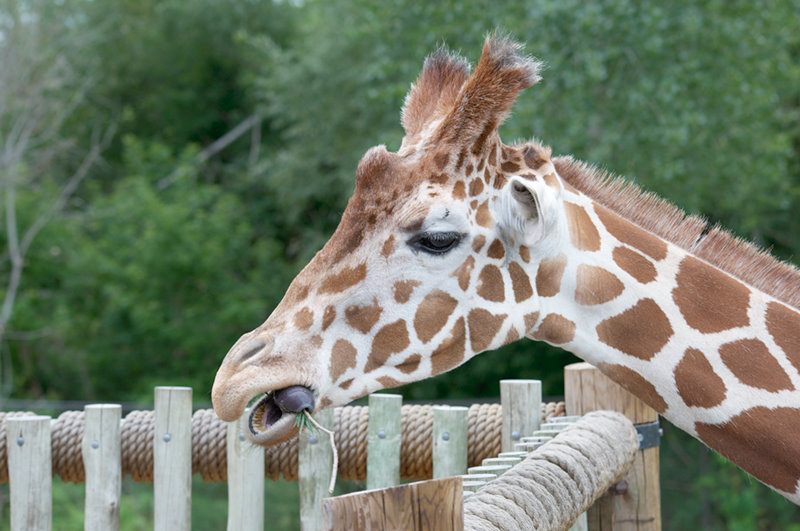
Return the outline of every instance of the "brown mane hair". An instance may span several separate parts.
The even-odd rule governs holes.
[[[687,214],[677,206],[634,184],[595,167],[569,157],[557,157],[553,162],[561,178],[576,189],[631,222],[680,247],[759,290],[795,308],[800,310],[800,271],[793,265],[776,259],[767,252],[698,216]]]

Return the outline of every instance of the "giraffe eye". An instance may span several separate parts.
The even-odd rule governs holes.
[[[449,251],[459,243],[462,237],[461,233],[455,232],[427,232],[416,235],[407,242],[414,248],[432,254],[443,254]]]

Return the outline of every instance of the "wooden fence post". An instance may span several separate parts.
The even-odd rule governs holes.
[[[617,487],[600,498],[587,512],[589,531],[623,528],[638,531],[657,531],[661,529],[659,467],[659,445],[654,445],[639,451],[631,471],[618,483]],[[582,415],[595,410],[610,410],[622,413],[636,425],[651,424],[650,431],[658,429],[652,424],[658,421],[658,413],[588,363],[576,363],[565,367],[566,410],[568,415]]]
[[[11,531],[49,531],[52,527],[52,474],[51,451],[51,418],[44,416],[28,416],[24,417],[6,419],[6,447],[8,454],[8,465],[10,500]]]
[[[306,429],[299,434],[298,467],[298,485],[300,496],[300,523],[302,531],[318,531],[322,528],[321,511],[323,499],[329,495],[328,490],[331,472],[333,453],[327,434]],[[313,416],[324,428],[333,429],[333,409],[317,411]]]
[[[85,426],[82,444],[82,452],[85,474],[85,531],[103,531],[118,530],[120,525],[119,516],[121,492],[121,406],[116,404],[85,405]]]
[[[263,447],[254,445],[247,440],[243,432],[247,427],[249,409],[238,420],[227,424],[227,449],[228,510],[227,527],[228,531],[247,531],[264,529],[264,488],[265,452]]]
[[[468,407],[433,406],[433,479],[438,479],[466,474],[467,468]]]
[[[516,450],[514,445],[520,442],[522,437],[529,436],[541,426],[541,380],[500,380],[500,387],[503,419],[502,424],[502,451],[507,452]]]
[[[187,387],[156,387],[154,392],[155,398],[155,418],[153,463],[154,467],[154,531],[191,531],[191,495],[192,449],[191,433],[192,429],[192,389]]]
[[[402,395],[394,394],[370,394],[369,399],[369,413],[367,443],[367,469],[366,488],[371,489],[391,487],[400,484],[401,417]]]

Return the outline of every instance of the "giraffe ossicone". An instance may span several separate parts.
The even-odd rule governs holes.
[[[355,191],[332,238],[295,279],[266,322],[240,338],[225,357],[215,379],[212,396],[217,415],[228,422],[238,418],[252,399],[262,397],[251,410],[249,437],[260,444],[276,444],[297,434],[292,417],[275,404],[274,392],[296,385],[311,390],[315,409],[341,405],[379,389],[394,387],[448,371],[479,353],[525,337],[561,346],[594,364],[670,420],[797,504],[800,498],[800,342],[800,275],[797,270],[666,202],[570,158],[551,158],[550,149],[536,142],[504,145],[496,132],[520,91],[538,82],[539,63],[521,53],[521,46],[507,37],[488,36],[476,68],[442,48],[428,57],[403,106],[402,123],[406,134],[396,154],[381,146],[370,149],[357,166]]]

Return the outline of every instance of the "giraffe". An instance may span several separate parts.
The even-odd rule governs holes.
[[[275,405],[275,392],[296,386],[308,389],[310,410],[342,405],[371,392],[434,376],[456,367],[477,354],[526,337],[565,348],[593,364],[671,421],[792,501],[800,503],[800,343],[800,276],[795,268],[635,186],[569,157],[553,157],[549,148],[536,141],[504,145],[497,132],[520,91],[537,83],[541,64],[522,53],[522,46],[506,36],[488,35],[474,73],[468,62],[443,47],[429,56],[405,100],[401,120],[406,134],[397,153],[380,146],[369,149],[357,166],[355,190],[331,239],[291,283],[282,301],[263,324],[234,343],[218,370],[211,395],[219,418],[234,421],[254,398],[248,435],[254,442],[269,446],[296,436],[292,417]]]

